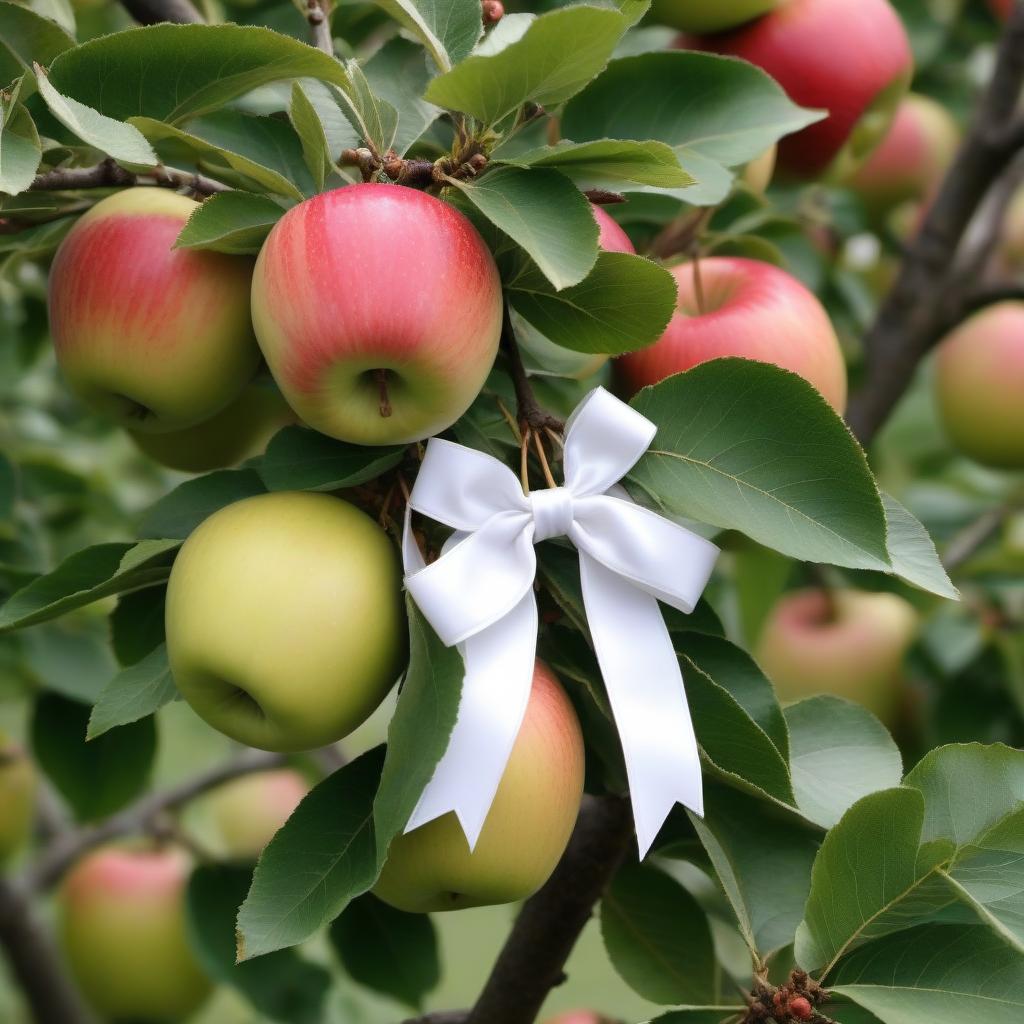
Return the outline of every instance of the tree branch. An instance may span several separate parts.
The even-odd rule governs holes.
[[[310,29],[310,36],[312,45],[333,57],[334,51],[330,20],[330,9],[329,0],[307,0],[306,16]]]
[[[165,167],[159,167],[150,172],[136,174],[126,170],[110,158],[96,165],[82,168],[60,168],[38,174],[30,187],[30,191],[65,191],[145,185],[151,185],[178,189],[185,188],[201,195],[209,195],[230,190],[229,186],[201,174]]]
[[[195,7],[186,0],[121,0],[121,4],[130,15],[141,25],[147,25],[165,22],[184,24],[191,23],[203,23],[204,19]]]
[[[38,919],[26,892],[11,879],[0,876],[0,943],[30,1008],[35,1024],[90,1024],[93,1018],[81,1001],[76,988],[64,970],[61,958],[50,937]]]
[[[939,338],[963,294],[964,283],[952,268],[968,227],[990,189],[1011,163],[1024,136],[1016,115],[1024,80],[1024,3],[1016,7],[1001,40],[994,74],[979,104],[963,142],[918,235],[907,252],[896,281],[865,340],[867,370],[864,387],[852,398],[846,419],[863,445],[869,443],[909,385],[920,359]],[[936,301],[941,296],[949,296],[948,301]]]
[[[517,402],[517,419],[521,427],[527,427],[532,431],[542,431],[550,429],[560,433],[564,430],[564,423],[541,406],[535,395],[527,373],[511,322],[508,306],[506,304],[503,315],[502,340],[509,357],[509,368],[515,391]]]

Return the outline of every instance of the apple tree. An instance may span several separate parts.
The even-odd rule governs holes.
[[[286,1024],[526,1024],[572,1008],[559,1024],[963,1024],[1016,1024],[1024,1015],[1024,242],[1024,5],[973,0],[604,0],[502,4],[501,0],[0,0],[0,1007],[0,1019],[51,1024],[274,1021]],[[584,501],[633,523],[628,552],[651,572],[597,613]],[[483,631],[442,627],[446,602],[486,606],[526,559],[531,573],[502,615],[527,616],[480,672]],[[636,426],[649,439],[593,494],[572,491]],[[487,790],[477,828],[454,804],[422,810],[438,782]],[[652,826],[636,758],[655,758],[674,796]],[[428,603],[420,578],[459,558],[461,577]],[[584,446],[572,434],[597,400],[609,417]],[[478,537],[512,520],[530,524],[485,551]],[[690,729],[696,796],[678,795]],[[466,468],[438,483],[438,451]],[[507,734],[490,791],[481,776]],[[641,592],[650,633],[624,596]],[[652,546],[685,536],[689,556]],[[671,671],[648,670],[661,642]],[[453,776],[453,749],[475,751]]]

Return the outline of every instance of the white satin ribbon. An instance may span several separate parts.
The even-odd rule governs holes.
[[[471,847],[475,847],[523,719],[531,690],[537,635],[537,611],[533,588],[537,565],[534,543],[565,535],[578,550],[585,611],[623,749],[641,858],[646,854],[675,802],[704,813],[699,755],[678,661],[657,601],[691,613],[710,576],[719,549],[706,539],[632,502],[618,483],[648,448],[657,430],[653,423],[600,387],[588,394],[566,423],[563,486],[524,494],[518,479],[505,465],[485,453],[436,438],[430,440],[408,504],[404,543],[406,587],[444,644],[459,647],[467,667],[456,723],[447,749],[405,828],[407,832],[454,810]],[[427,566],[409,528],[413,510],[456,530],[438,560]]]

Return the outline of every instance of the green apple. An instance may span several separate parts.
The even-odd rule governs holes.
[[[566,846],[579,811],[584,775],[584,749],[580,725],[570,701],[550,669],[538,661],[526,714],[477,844],[472,853],[454,813],[447,814],[393,840],[375,894],[398,909],[414,912],[432,912],[519,901],[531,895],[549,878]]]
[[[306,750],[338,741],[362,723],[379,705],[403,669],[406,645],[400,567],[396,548],[378,524],[349,503],[329,495],[304,492],[280,492],[247,498],[215,512],[186,540],[171,570],[166,603],[166,638],[170,664],[177,687],[195,711],[213,727],[249,746],[278,751]]]
[[[217,788],[209,797],[209,808],[220,842],[220,847],[228,858],[238,860],[255,860],[273,836],[288,818],[308,791],[309,783],[299,772],[287,769],[254,773],[235,779]]]
[[[653,0],[651,20],[683,31],[699,33],[714,33],[737,27],[781,6],[787,0]]]
[[[903,694],[902,661],[918,630],[918,612],[898,595],[846,589],[826,593],[816,588],[784,594],[767,618],[757,645],[756,657],[784,701],[795,701],[814,694],[829,693],[861,703],[887,724],[892,724],[898,716]]]
[[[744,166],[739,178],[756,194],[763,195],[771,181],[775,170],[777,155],[777,145],[773,144]]]
[[[181,850],[169,847],[147,850],[109,847],[93,853],[78,863],[67,876],[58,895],[60,938],[69,966],[88,1003],[107,1021],[129,1023],[177,1021],[189,1015],[203,1003],[212,988],[188,944],[184,894],[190,869],[189,859]]]
[[[240,397],[210,419],[183,430],[157,434],[128,431],[140,450],[155,461],[169,468],[185,472],[200,473],[231,466],[262,453],[271,437],[284,426],[296,422],[297,418],[271,381],[258,380],[250,384]]]
[[[21,847],[30,835],[35,807],[36,775],[33,765],[22,749],[7,742],[0,734],[0,863],[2,863]]]

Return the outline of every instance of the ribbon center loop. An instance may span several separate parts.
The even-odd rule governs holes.
[[[533,491],[528,495],[535,526],[534,535],[534,543],[568,534],[574,519],[574,495],[567,487],[557,487]]]

